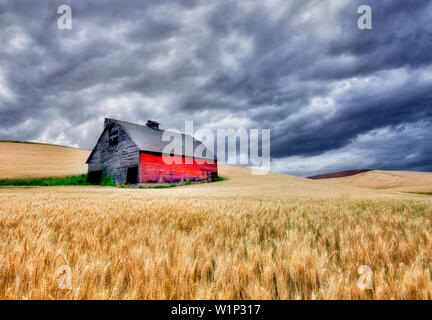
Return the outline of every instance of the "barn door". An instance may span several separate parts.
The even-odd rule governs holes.
[[[138,166],[134,166],[136,167],[132,167],[128,168],[127,175],[127,179],[126,183],[129,184],[137,184],[138,182]]]
[[[211,172],[211,180],[214,181],[218,178],[217,172]]]
[[[100,184],[101,182],[103,171],[101,170],[97,170],[99,171],[90,171],[88,172],[87,181],[88,182],[92,184]]]

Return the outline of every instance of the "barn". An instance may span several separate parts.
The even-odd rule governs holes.
[[[217,160],[213,153],[198,140],[185,134],[167,131],[171,136],[182,139],[184,147],[187,136],[193,142],[193,150],[187,151],[191,148],[181,147],[182,151],[175,154],[171,152],[167,155],[163,153],[165,146],[171,141],[163,141],[162,136],[165,131],[160,129],[160,124],[155,121],[149,120],[146,125],[141,125],[113,119],[106,118],[103,131],[87,160],[88,168],[88,181],[97,184],[104,175],[113,178],[116,185],[127,184],[172,183],[181,183],[187,181],[201,181],[217,178]],[[200,157],[194,156],[193,151],[200,146],[204,151]],[[176,160],[171,163],[166,163],[163,158],[164,155]]]

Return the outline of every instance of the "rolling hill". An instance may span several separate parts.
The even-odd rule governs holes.
[[[87,173],[87,166],[85,162],[91,151],[48,144],[13,141],[0,141],[0,179],[12,179],[69,176]],[[336,184],[329,184],[325,186],[312,180],[273,172],[263,175],[252,175],[250,169],[226,165],[218,165],[219,175],[227,179],[223,184],[224,188],[220,188],[220,184],[212,184],[189,186],[196,190],[197,194],[205,194],[209,192],[224,197],[231,194],[229,192],[251,196],[282,198],[310,195],[323,197],[336,196],[346,193],[346,187],[342,187]],[[356,193],[363,194],[365,190],[354,188]]]
[[[355,175],[364,172],[369,171],[371,170],[345,170],[347,171],[342,171],[326,174],[319,175],[307,177],[307,178],[316,180],[321,179],[333,178],[337,178]]]
[[[432,192],[432,173],[403,171],[394,171],[372,170],[352,175],[340,177],[335,177],[319,180],[331,184],[339,184],[364,188],[375,189],[387,189],[395,191],[416,192]]]
[[[0,142],[0,179],[13,179],[28,178],[51,177],[74,175],[82,174],[87,172],[87,166],[85,162],[91,151],[48,144],[22,142],[16,141],[0,141]]]
[[[303,195],[327,196],[343,194],[350,191],[354,194],[363,194],[368,193],[366,189],[373,189],[372,195],[378,190],[386,190],[410,192],[432,192],[432,173],[370,170],[366,171],[349,171],[328,175],[317,176],[318,179],[308,179],[272,172],[262,176],[252,176],[250,169],[226,165],[219,165],[219,174],[228,179],[223,185],[239,192],[254,194],[258,191],[263,196],[287,197]],[[55,177],[77,175],[88,172],[85,162],[91,151],[76,148],[40,143],[0,140],[0,179],[15,179],[26,178]],[[215,186],[208,185],[204,189],[197,187],[200,191],[210,188],[215,190],[211,192],[219,192]],[[265,189],[269,192],[261,192]]]

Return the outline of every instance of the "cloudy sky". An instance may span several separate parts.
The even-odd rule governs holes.
[[[271,128],[272,170],[303,176],[349,169],[371,168],[432,171],[432,0],[256,0],[218,1],[198,0],[169,1],[161,0],[132,1],[0,0],[0,139],[31,140],[91,149],[99,136],[105,116],[140,123],[150,119],[161,121],[163,128],[184,129],[184,120],[193,120],[196,128]],[[371,5],[373,16],[373,30],[359,30],[357,8],[363,4]],[[72,30],[60,30],[57,25],[59,5],[71,5],[73,19]]]

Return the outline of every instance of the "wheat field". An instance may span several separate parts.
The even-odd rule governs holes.
[[[100,187],[16,187],[0,188],[0,299],[432,299],[432,254],[432,196],[411,194],[393,190],[375,190],[300,178],[273,173],[263,176],[252,176],[248,169],[220,165],[220,173],[227,181],[165,189],[127,189]],[[368,265],[371,270],[372,288],[363,290],[358,287],[358,267]],[[65,268],[70,268],[70,286],[64,287]]]

